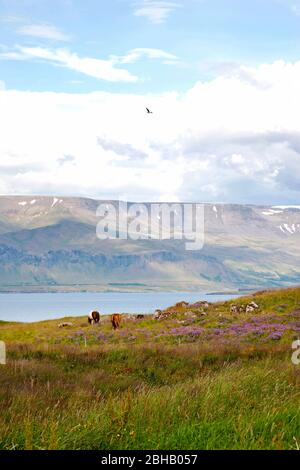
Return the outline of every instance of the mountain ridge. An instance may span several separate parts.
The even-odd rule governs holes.
[[[96,235],[96,227],[99,220],[95,213],[100,203],[117,205],[118,201],[85,198],[50,196],[0,196],[0,290],[12,289],[21,290],[26,286],[49,288],[64,286],[93,286],[100,290],[107,290],[111,284],[142,285],[147,289],[203,290],[204,291],[285,286],[300,283],[300,206],[277,206],[204,203],[205,241],[203,249],[199,251],[185,251],[185,240],[152,240],[148,238],[141,240],[99,240]],[[145,228],[149,219],[145,217],[140,224]],[[148,208],[151,203],[144,203]]]

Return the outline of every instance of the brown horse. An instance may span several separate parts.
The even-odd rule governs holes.
[[[111,317],[111,322],[114,329],[115,330],[119,328],[121,323],[122,315],[120,314],[112,314]]]

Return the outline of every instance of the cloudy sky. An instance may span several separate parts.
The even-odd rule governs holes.
[[[71,195],[134,200],[206,201],[269,204],[299,203],[300,189],[300,0],[0,0],[0,194],[30,194]],[[154,112],[146,115],[145,106]]]

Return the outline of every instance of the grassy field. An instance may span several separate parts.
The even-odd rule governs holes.
[[[140,320],[124,317],[121,330],[113,331],[108,318],[103,316],[100,325],[88,326],[86,318],[70,318],[62,320],[73,323],[70,327],[58,328],[59,321],[48,321],[32,324],[0,323],[0,340],[7,342],[8,364],[0,367],[0,449],[300,449],[300,366],[293,365],[291,360],[293,340],[300,338],[300,288],[262,292],[233,302],[245,304],[253,299],[259,306],[259,311],[251,313],[231,314],[229,302],[212,304],[206,309],[187,307],[172,307],[168,319],[156,320],[151,317]]]

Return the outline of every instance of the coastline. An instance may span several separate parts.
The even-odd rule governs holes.
[[[200,292],[206,295],[235,295],[251,293],[263,288],[259,286],[248,288],[238,288],[234,289],[230,288],[222,290],[218,290],[210,289],[206,286],[196,284],[180,285],[176,284],[169,285],[165,283],[160,285],[151,285],[135,283],[129,283],[127,284],[120,284],[116,285],[108,284],[93,285],[87,284],[61,285],[30,285],[16,286],[12,285],[6,286],[0,286],[0,294],[40,294],[45,293],[49,294],[54,293],[62,293],[66,294],[79,293],[154,293],[161,293],[165,292],[170,293],[195,293]],[[266,286],[265,288],[271,289],[273,286]]]

